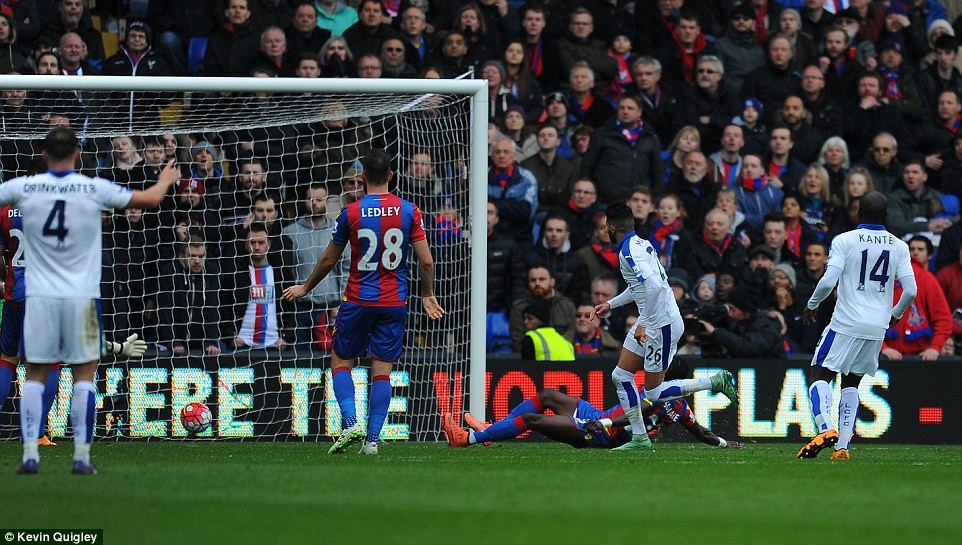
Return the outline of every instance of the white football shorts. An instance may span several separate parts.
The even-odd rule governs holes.
[[[820,366],[838,373],[873,376],[878,368],[878,358],[884,341],[858,338],[834,331],[829,325],[824,331],[815,350],[811,366]]]
[[[680,319],[672,323],[658,328],[646,328],[647,341],[643,343],[636,342],[635,333],[639,323],[637,323],[630,329],[623,344],[624,348],[644,359],[644,368],[645,372],[657,373],[666,371],[677,352],[678,343],[684,333],[684,322]]]
[[[28,296],[25,307],[24,330],[24,354],[28,363],[47,364],[60,362],[67,364],[80,364],[99,360],[101,351],[102,334],[99,299],[81,298],[72,299],[37,296]]]

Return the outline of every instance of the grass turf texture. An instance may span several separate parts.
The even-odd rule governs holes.
[[[962,446],[856,446],[851,463],[830,462],[828,451],[815,460],[795,460],[798,445],[751,444],[738,451],[688,444],[657,444],[654,453],[578,450],[552,443],[505,443],[487,448],[451,449],[445,444],[385,444],[379,457],[359,457],[354,446],[344,455],[326,455],[327,444],[185,443],[97,443],[92,453],[102,473],[94,478],[69,475],[72,444],[63,439],[57,447],[42,448],[41,474],[34,476],[15,475],[20,455],[19,443],[0,443],[0,528],[104,528],[105,544],[387,543],[448,544],[740,543],[954,543],[962,516]]]

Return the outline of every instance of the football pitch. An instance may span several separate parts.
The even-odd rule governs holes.
[[[856,446],[850,463],[831,462],[825,452],[816,460],[795,460],[795,444],[750,444],[741,450],[719,449],[696,444],[658,443],[653,453],[578,450],[554,443],[509,443],[458,450],[434,443],[384,444],[378,457],[325,454],[330,443],[95,443],[92,454],[102,473],[94,478],[69,475],[72,445],[65,439],[56,447],[43,448],[40,475],[15,476],[21,448],[16,442],[0,443],[0,528],[60,529],[102,528],[105,544],[388,544],[560,544],[841,543],[958,543],[962,512],[962,446]]]

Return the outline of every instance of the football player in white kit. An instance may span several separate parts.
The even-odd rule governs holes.
[[[837,236],[832,242],[824,276],[820,280],[803,313],[804,323],[812,323],[818,306],[831,292],[838,282],[838,298],[832,318],[822,335],[813,358],[809,392],[811,409],[819,433],[797,453],[797,458],[815,458],[822,449],[834,446],[833,460],[850,460],[849,446],[853,434],[859,402],[858,386],[863,374],[874,376],[886,329],[898,321],[915,298],[917,287],[907,244],[884,229],[887,213],[887,198],[877,190],[862,196],[859,212],[859,223],[855,229]],[[828,421],[833,394],[830,383],[841,372],[838,431]],[[896,279],[903,285],[902,295],[893,310],[893,294]]]
[[[67,127],[54,127],[45,137],[43,156],[48,168],[48,173],[17,178],[0,184],[0,203],[17,205],[23,215],[23,232],[31,258],[25,269],[26,295],[23,350],[26,362],[26,375],[20,407],[23,456],[18,473],[35,474],[39,470],[38,436],[41,425],[42,397],[49,364],[57,362],[72,366],[74,386],[71,408],[71,420],[74,436],[74,474],[97,474],[89,455],[95,421],[96,400],[95,373],[101,352],[100,296],[102,239],[101,210],[127,207],[155,208],[179,178],[179,172],[171,162],[163,169],[156,184],[144,191],[132,191],[104,179],[87,177],[72,170],[80,153],[76,134]]]
[[[618,241],[617,245],[621,272],[628,286],[625,291],[611,300],[596,306],[595,313],[603,318],[614,308],[635,302],[639,312],[638,320],[626,336],[617,365],[611,375],[620,401],[631,426],[632,440],[613,450],[652,449],[640,408],[640,396],[634,381],[635,373],[643,368],[645,372],[644,397],[653,404],[683,397],[695,392],[709,389],[714,393],[723,393],[733,402],[738,402],[733,376],[727,371],[721,371],[709,378],[664,381],[665,374],[677,351],[677,344],[684,331],[684,324],[663,267],[657,253],[648,241],[634,234],[634,217],[630,208],[624,202],[610,205],[606,212],[608,233],[612,241]]]

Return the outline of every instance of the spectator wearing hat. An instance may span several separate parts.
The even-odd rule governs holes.
[[[751,6],[751,2],[743,2],[734,8],[730,16],[730,23],[724,35],[715,41],[717,52],[725,67],[725,79],[736,94],[740,92],[744,79],[749,73],[765,64],[765,56],[764,49],[755,42],[755,11]]]
[[[248,2],[252,0],[229,0],[226,12],[226,23],[209,37],[205,54],[202,75],[214,77],[221,76],[248,76],[250,63],[257,56],[260,40],[260,34],[251,18]]]
[[[684,316],[686,310],[695,306],[689,295],[690,287],[689,275],[684,269],[674,268],[669,272],[667,281],[672,291],[675,301]]]
[[[568,205],[569,197],[577,179],[577,173],[569,161],[561,156],[558,151],[562,141],[559,128],[548,123],[539,128],[536,135],[537,152],[521,162],[522,166],[530,171],[538,181],[539,199],[539,211],[545,211],[549,209]],[[590,187],[597,197],[593,182]]]
[[[570,122],[568,116],[568,100],[564,93],[557,91],[545,95],[545,113],[546,117],[545,124],[550,124],[558,129],[559,137],[559,145],[557,150],[558,156],[570,160],[574,154],[572,147],[571,138],[575,125]]]
[[[167,76],[172,75],[170,67],[164,56],[156,52],[152,46],[153,35],[150,27],[144,20],[130,20],[127,25],[125,38],[118,52],[107,59],[103,71],[104,75],[125,76]],[[116,103],[116,107],[134,119],[139,119],[148,124],[159,120],[159,109],[169,104],[168,94],[140,94],[132,93],[114,93],[113,99]]]
[[[906,44],[904,38],[898,35],[892,35],[881,44],[880,49],[878,73],[883,77],[885,85],[881,96],[887,99],[887,103],[897,108],[902,115],[908,125],[913,125],[921,119],[922,105],[915,71],[909,64],[904,62],[906,53]]]
[[[212,189],[219,188],[224,176],[224,171],[219,159],[219,153],[214,146],[205,140],[201,140],[192,146],[190,150],[191,165],[190,166],[190,176],[200,180]]]
[[[785,358],[785,352],[780,333],[780,322],[765,312],[759,312],[755,293],[749,287],[738,287],[729,294],[727,300],[729,324],[723,328],[703,320],[699,320],[705,331],[704,335],[713,343],[721,348],[728,357],[739,358]]]
[[[545,299],[536,299],[527,305],[522,312],[525,334],[521,344],[521,356],[523,360],[546,361],[575,361],[575,350],[572,343],[551,326],[551,304]]]
[[[775,266],[770,273],[769,282],[770,294],[765,306],[781,316],[781,320],[786,326],[785,338],[792,347],[792,352],[798,352],[798,347],[803,337],[801,315],[806,301],[797,296],[796,287],[797,283],[795,270],[791,265],[783,263]]]
[[[527,289],[513,301],[509,315],[509,327],[514,351],[520,352],[523,339],[527,330],[524,324],[523,313],[530,303],[541,300],[547,303],[550,309],[548,318],[543,323],[551,323],[566,339],[573,340],[574,325],[576,313],[576,307],[572,301],[555,290],[555,279],[550,269],[542,266],[535,266],[527,271]]]
[[[481,70],[481,76],[487,81],[488,87],[489,113],[489,118],[493,120],[500,125],[503,121],[508,108],[518,104],[517,98],[512,95],[510,90],[506,85],[506,70],[500,61],[490,60],[483,64]]]
[[[749,97],[741,103],[741,115],[734,118],[732,122],[742,127],[744,142],[742,154],[752,153],[757,154],[763,154],[767,152],[770,138],[768,129],[762,118],[764,111],[764,106],[757,98]]]
[[[759,301],[766,299],[769,293],[769,277],[776,264],[775,260],[776,256],[774,251],[767,245],[763,243],[755,246],[748,252],[748,260],[747,264],[740,272],[739,285],[752,289],[756,294]]]
[[[800,76],[794,68],[794,56],[790,39],[786,35],[776,34],[767,43],[766,64],[750,72],[746,77],[740,93],[743,100],[753,97],[760,101],[766,109],[762,114],[762,119],[765,123],[770,125],[774,118],[774,114],[780,107],[785,98],[796,91],[800,82]]]
[[[563,74],[571,74],[573,69],[583,63],[590,68],[594,74],[592,85],[600,89],[606,87],[609,81],[616,76],[618,68],[616,60],[607,55],[605,45],[603,41],[592,36],[594,29],[594,22],[592,14],[585,7],[577,7],[571,11],[568,27],[568,31],[559,44],[561,68]]]

